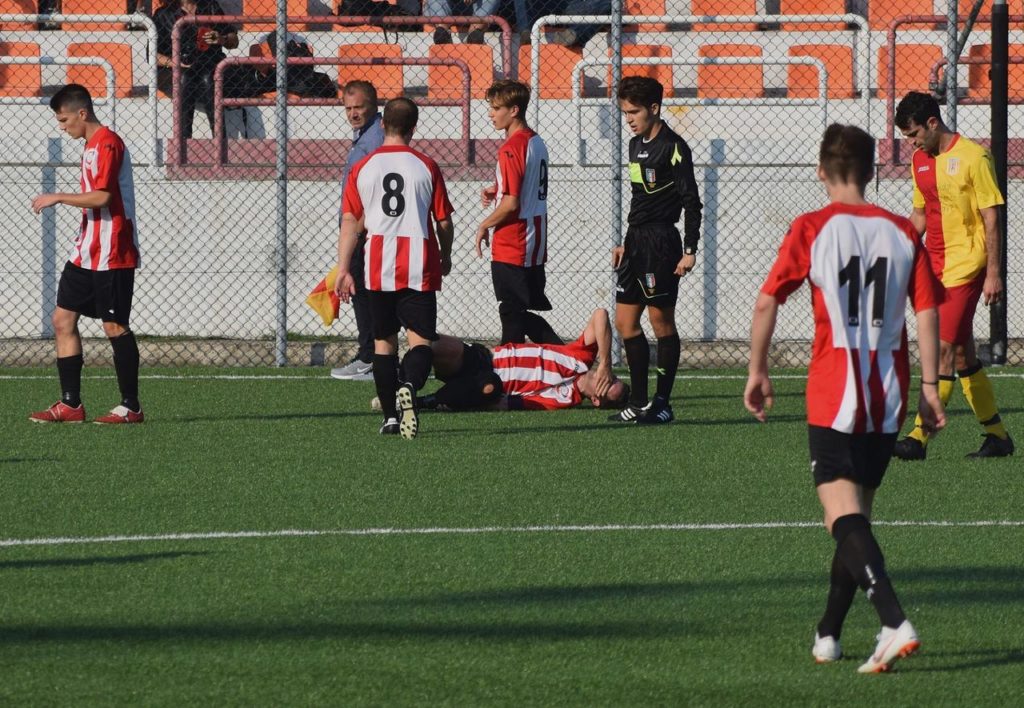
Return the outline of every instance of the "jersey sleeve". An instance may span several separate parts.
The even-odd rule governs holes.
[[[803,217],[798,217],[793,223],[784,239],[775,262],[761,289],[762,293],[774,296],[780,303],[784,303],[790,294],[797,290],[810,273],[810,249],[806,237],[807,231]]]
[[[913,199],[912,203],[914,208],[919,209],[925,209],[925,200],[923,194],[919,188],[916,175],[917,171],[917,157],[919,153],[916,151],[911,161],[911,172],[913,187]]]
[[[341,210],[342,214],[349,213],[358,219],[363,217],[364,209],[361,197],[358,191],[358,176],[367,159],[364,159],[355,165],[350,172],[342,196],[342,206]]]
[[[945,298],[945,291],[930,265],[930,260],[920,238],[914,236],[915,250],[913,266],[908,287],[908,294],[914,311],[918,312],[937,307]]]
[[[988,150],[984,150],[977,160],[973,161],[971,177],[974,188],[978,206],[983,209],[1000,205],[1005,203],[997,182],[992,154]]]
[[[109,139],[105,139],[98,145],[96,166],[92,178],[92,183],[94,190],[113,192],[117,183],[125,151],[123,143],[110,135]]]
[[[449,219],[454,211],[447,192],[444,177],[436,163],[432,163],[431,167],[433,186],[432,214],[437,221]]]
[[[681,198],[684,210],[683,217],[684,221],[683,238],[684,246],[688,248],[696,248],[699,242],[703,207],[695,178],[691,150],[686,142],[680,139],[674,143],[671,161],[674,185]]]
[[[525,172],[525,155],[520,155],[515,151],[507,147],[500,150],[498,156],[498,168],[501,172],[502,194],[519,197],[521,193]]]

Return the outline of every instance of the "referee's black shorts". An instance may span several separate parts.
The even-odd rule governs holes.
[[[680,277],[674,272],[683,255],[682,239],[674,224],[646,224],[629,226],[624,243],[624,254],[617,270],[616,302],[624,304],[639,304],[660,307],[674,307],[677,301]]]
[[[134,288],[134,268],[129,268],[100,271],[86,269],[76,266],[69,261],[65,265],[58,284],[57,307],[105,322],[114,322],[128,328],[131,311]]]
[[[491,266],[495,296],[499,303],[499,312],[514,312],[527,310],[540,311],[549,311],[553,308],[545,294],[546,278],[544,264],[528,267],[492,261]]]
[[[876,489],[880,486],[891,458],[897,438],[897,434],[872,433],[854,434],[843,433],[828,427],[809,425],[809,444],[813,479],[816,486],[842,478],[850,480],[868,489]]]
[[[430,341],[435,341],[439,338],[436,331],[437,311],[436,291],[420,291],[406,288],[396,291],[383,291],[367,290],[374,339],[384,340],[398,333],[402,327]]]

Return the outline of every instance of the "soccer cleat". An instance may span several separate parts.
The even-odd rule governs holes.
[[[372,372],[373,366],[372,362],[363,362],[356,358],[342,367],[332,369],[330,373],[331,377],[340,380],[368,380],[372,379]]]
[[[674,419],[674,415],[671,406],[668,401],[656,396],[637,418],[637,424],[641,425],[662,424],[671,423]]]
[[[144,415],[141,409],[137,412],[131,410],[123,405],[118,405],[106,415],[98,418],[93,421],[96,424],[109,424],[113,425],[122,424],[135,424],[144,422]]]
[[[76,407],[72,407],[67,405],[60,400],[46,410],[33,413],[29,416],[29,421],[40,423],[83,423],[86,417],[83,403]]]
[[[896,442],[894,447],[893,454],[896,458],[907,461],[926,460],[926,446],[918,440],[908,436]]]
[[[396,405],[399,415],[400,434],[405,439],[409,440],[415,438],[418,433],[418,417],[415,390],[411,384],[405,383],[398,386],[396,397]]]
[[[379,430],[379,434],[384,435],[398,435],[400,431],[399,423],[397,419],[393,417],[389,418],[385,418],[382,422],[381,426]]]
[[[908,620],[904,620],[898,628],[883,627],[878,637],[878,643],[872,656],[858,668],[858,673],[880,673],[890,671],[896,659],[907,657],[918,650],[921,644],[912,625]]]
[[[842,658],[842,652],[840,643],[831,636],[820,637],[816,632],[812,650],[812,654],[817,664],[821,664],[835,662]]]
[[[1012,456],[1015,450],[1014,443],[1009,435],[1004,439],[994,434],[989,433],[984,435],[985,439],[980,448],[975,452],[969,454],[965,457],[972,459]]]
[[[644,407],[640,407],[633,404],[630,404],[621,410],[609,416],[607,420],[611,422],[628,423],[636,423],[638,418],[646,411],[650,404]]]

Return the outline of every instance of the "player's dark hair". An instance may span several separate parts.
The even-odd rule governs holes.
[[[519,107],[519,117],[524,120],[530,96],[529,88],[523,83],[512,80],[499,80],[494,82],[485,94],[486,101],[504,107]]]
[[[619,100],[624,100],[634,105],[648,108],[654,104],[661,105],[663,98],[664,89],[661,83],[649,77],[635,76],[630,76],[622,79],[619,85],[617,96]]]
[[[378,98],[377,91],[373,83],[363,80],[350,80],[343,86],[343,94],[351,94],[357,92],[362,92],[368,98],[372,105],[378,106]]]
[[[631,389],[628,383],[622,380],[622,393],[617,399],[607,399],[610,407],[620,409],[625,408],[629,402],[631,393]]]
[[[875,151],[875,141],[873,137],[857,126],[837,124],[828,125],[824,133],[820,148],[819,162],[828,179],[846,182],[855,182],[862,190],[870,181],[873,174]]]
[[[386,104],[383,112],[382,121],[384,131],[386,135],[410,136],[415,130],[418,120],[418,107],[413,101],[407,98],[402,97],[389,100]]]
[[[84,109],[90,117],[94,116],[94,111],[92,98],[87,88],[79,84],[66,84],[51,97],[49,104],[52,111],[56,112],[64,110],[74,111]]]
[[[911,122],[923,127],[929,118],[933,117],[941,121],[940,107],[936,99],[929,94],[920,92],[911,92],[906,95],[897,106],[895,117],[895,124],[902,130],[909,130]]]

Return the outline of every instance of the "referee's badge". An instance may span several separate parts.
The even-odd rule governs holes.
[[[654,273],[647,273],[644,278],[645,284],[645,288],[649,293],[653,293],[655,290],[656,282]]]
[[[654,168],[645,168],[645,179],[647,183],[651,184],[655,183],[656,179],[656,173]]]
[[[946,167],[946,171],[948,175],[953,176],[957,175],[959,170],[959,163],[960,161],[958,157],[950,157],[947,161]]]

